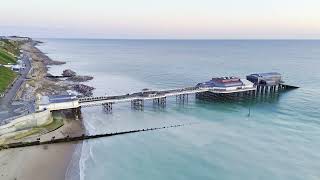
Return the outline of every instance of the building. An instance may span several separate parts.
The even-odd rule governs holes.
[[[251,74],[246,77],[247,79],[248,80],[257,85],[269,85],[267,86],[277,85],[281,83],[282,82],[282,78],[280,73],[274,72],[270,72],[268,73],[259,73]]]
[[[16,72],[20,72],[20,70],[24,70],[26,68],[26,64],[25,64],[20,60],[16,61],[18,62],[17,64],[13,64],[11,63],[0,65],[1,66],[11,69],[11,70]]]
[[[6,39],[16,41],[29,41],[32,39],[28,37],[16,36],[9,36],[7,37],[6,38]]]
[[[13,65],[11,68],[11,70],[15,71],[16,72],[20,72],[20,70],[24,70],[26,68],[22,66],[19,64],[15,64],[17,65]]]
[[[69,109],[70,107],[77,108],[80,106],[77,97],[74,95],[53,95],[51,96],[42,96],[39,98],[38,105],[38,110],[43,110],[47,109],[51,111],[56,110],[67,109],[65,108]]]
[[[236,77],[232,77],[232,76],[230,77],[225,77],[213,78],[209,81],[197,84],[196,87],[199,88],[207,88],[214,91],[231,91],[240,90],[244,89],[253,88],[254,84],[251,82],[245,79],[241,79]]]
[[[239,79],[241,78],[233,77],[222,77],[218,78],[213,78],[209,81],[197,84],[197,87],[207,88],[216,87],[229,87],[242,86],[243,84],[243,82]]]

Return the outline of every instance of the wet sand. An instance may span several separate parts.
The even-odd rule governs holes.
[[[35,147],[31,147],[9,150],[4,151],[0,153],[0,179],[13,179],[34,180],[59,180],[65,179],[65,174],[72,157],[74,151],[76,146],[73,144],[56,144],[58,145],[41,146]]]

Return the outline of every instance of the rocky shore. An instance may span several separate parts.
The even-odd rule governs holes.
[[[85,82],[93,79],[93,77],[91,76],[85,76],[77,75],[77,73],[69,69],[67,69],[63,71],[62,76],[67,77],[69,77],[65,80],[69,81],[76,82]]]
[[[66,94],[71,91],[71,92],[75,92],[80,96],[92,96],[92,92],[94,88],[80,83],[94,79],[90,76],[85,76],[79,75],[74,71],[67,69],[62,72],[62,76],[67,77],[62,79],[60,78],[56,78],[48,73],[49,66],[65,64],[67,62],[53,60],[40,50],[36,46],[41,42],[33,41],[26,44],[21,48],[26,52],[27,52],[32,61],[31,60],[32,69],[29,74],[30,80],[21,88],[21,92],[17,94],[21,97],[17,97],[17,99],[30,101],[34,97],[38,94],[47,95]]]

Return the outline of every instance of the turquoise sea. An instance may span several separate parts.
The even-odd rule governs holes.
[[[92,134],[187,123],[197,123],[190,126],[99,139],[87,141],[75,152],[74,161],[70,165],[66,178],[88,180],[95,179],[140,179],[210,180],[236,180],[240,179],[249,180],[320,180],[320,174],[320,45],[320,41],[288,40],[101,40],[75,39],[41,39],[44,43],[38,47],[55,60],[67,61],[66,65],[50,67],[50,74],[61,74],[62,70],[70,68],[82,75],[92,75],[95,79],[87,83],[96,88],[94,95],[108,95],[123,94],[138,91],[144,88],[158,89],[191,86],[217,76],[224,76],[228,75],[245,77],[248,73],[277,71],[283,74],[283,79],[289,84],[302,87],[285,93],[273,98],[262,99],[255,102],[225,102],[221,101],[203,102],[190,97],[187,104],[181,105],[173,98],[168,100],[167,107],[163,109],[152,106],[152,102],[146,104],[144,111],[132,111],[129,103],[115,104],[112,114],[105,113],[101,107],[82,108],[83,121],[88,132]],[[252,113],[248,118],[248,108]],[[80,156],[80,161],[75,160]]]

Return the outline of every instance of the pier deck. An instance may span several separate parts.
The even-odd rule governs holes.
[[[127,102],[131,102],[131,106],[135,109],[139,109],[142,110],[144,106],[144,101],[153,100],[153,103],[160,106],[166,106],[166,98],[176,96],[176,100],[182,102],[187,101],[189,94],[195,94],[198,99],[219,96],[234,96],[232,95],[250,97],[269,94],[271,93],[280,92],[285,89],[294,89],[299,87],[283,84],[279,73],[268,73],[259,75],[255,74],[251,75],[250,78],[242,79],[235,77],[230,77],[212,78],[212,80],[202,83],[197,84],[196,86],[172,89],[154,90],[145,89],[139,92],[129,94],[114,96],[109,96],[87,97],[80,98],[70,95],[70,97],[61,96],[47,97],[42,98],[42,103],[39,104],[39,110],[48,109],[52,111],[56,110],[71,109],[77,109],[81,107],[99,106],[103,106],[107,112],[112,112],[112,105],[116,103]],[[255,81],[254,78],[258,78]]]
[[[255,91],[256,89],[255,87],[251,88],[245,88],[233,90],[225,91],[221,90],[223,89],[215,88],[205,88],[190,87],[186,88],[176,89],[167,90],[163,90],[147,92],[142,92],[124,95],[118,96],[109,96],[91,97],[79,98],[79,105],[82,107],[94,106],[101,105],[107,103],[111,103],[128,102],[138,100],[151,100],[165,98],[173,96],[186,95],[199,93],[208,92],[223,94],[229,93],[233,93],[249,91]]]

